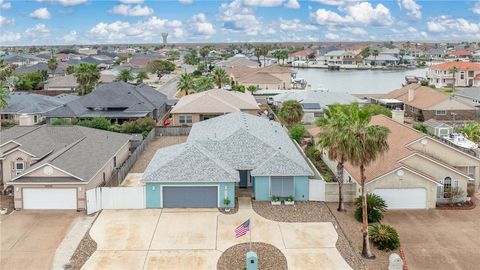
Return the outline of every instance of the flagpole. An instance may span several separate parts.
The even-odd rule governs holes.
[[[252,226],[253,228],[252,223],[250,220],[250,251],[252,251],[252,239],[251,241],[252,233]]]

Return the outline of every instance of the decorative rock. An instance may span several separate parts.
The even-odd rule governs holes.
[[[403,261],[400,256],[396,253],[392,253],[389,257],[389,263],[388,270],[403,270]]]

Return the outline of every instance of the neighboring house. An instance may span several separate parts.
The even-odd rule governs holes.
[[[293,87],[292,78],[292,74],[295,74],[291,69],[278,65],[270,65],[260,68],[252,68],[244,66],[237,66],[229,68],[227,67],[224,68],[229,75],[231,80],[246,87],[250,86],[254,86],[258,89],[290,89]]]
[[[120,167],[129,156],[130,135],[116,133],[78,126],[53,126],[44,125],[32,127],[22,127],[16,126],[0,132],[0,155],[1,175],[4,189],[9,187],[14,193],[15,209],[86,209],[85,191],[104,184],[108,182],[115,168]]]
[[[78,53],[84,55],[93,55],[97,54],[98,50],[93,48],[85,47],[83,48],[78,48]]]
[[[253,115],[257,114],[260,109],[253,95],[248,92],[246,93],[237,92],[220,89],[216,89],[207,91],[185,96],[181,98],[177,104],[173,107],[170,113],[173,119],[172,125],[177,126],[188,125],[222,115],[229,113],[241,111],[249,113]]]
[[[24,54],[10,54],[12,55],[7,55],[3,57],[2,57],[5,62],[11,64],[18,66],[29,66],[34,65],[38,63],[45,62],[45,60],[41,58],[32,55]]]
[[[231,57],[226,60],[217,62],[215,65],[218,67],[226,68],[241,67],[255,68],[259,67],[259,65],[258,61],[253,61],[249,59],[249,58],[242,54],[238,54],[232,57]]]
[[[355,65],[363,62],[364,61],[360,58],[356,57],[355,53],[351,51],[339,50],[335,50],[327,53],[323,57],[325,65]]]
[[[470,87],[476,84],[480,85],[480,81],[477,81],[477,75],[480,79],[480,64],[471,62],[445,62],[445,63],[434,65],[429,67],[427,71],[427,78],[430,84],[435,86],[439,88],[444,87],[452,87],[455,80],[455,86],[462,87]],[[453,67],[457,67],[457,71],[454,76],[450,71]]]
[[[306,161],[285,130],[279,123],[242,112],[236,112],[197,123],[193,125],[186,143],[159,149],[144,172],[142,179],[146,185],[146,208],[193,207],[234,207],[236,187],[241,188],[252,187],[254,200],[271,200],[271,196],[280,196],[282,199],[292,195],[295,200],[302,201],[309,199],[309,182],[308,177],[314,174]],[[230,198],[230,205],[224,205],[224,197]]]
[[[392,66],[397,65],[400,63],[400,59],[392,55],[386,54],[379,54],[379,55],[375,57],[376,56],[371,55],[366,58],[365,59],[365,64],[367,65],[386,66]]]
[[[77,99],[78,96],[63,94],[54,97],[50,96],[28,93],[30,92],[11,92],[6,108],[0,110],[1,119],[5,119],[14,120],[16,124],[23,126],[35,125],[43,122],[46,113],[60,107],[69,102]]]
[[[367,192],[377,194],[385,200],[389,209],[424,209],[435,208],[437,203],[447,203],[453,192],[457,187],[465,193],[458,199],[465,199],[467,186],[472,185],[477,187],[480,173],[479,166],[479,159],[441,142],[408,126],[401,124],[383,115],[372,116],[371,124],[387,127],[390,131],[388,138],[389,150],[365,168],[365,185]],[[344,181],[357,184],[357,196],[361,195],[360,180],[360,168],[347,162],[345,166]],[[336,162],[328,159],[328,150],[323,150],[323,159],[332,171],[336,171]]]
[[[428,60],[440,60],[444,58],[446,54],[445,53],[445,49],[443,48],[434,48],[427,50],[425,53],[425,58]]]
[[[462,101],[468,104],[473,107],[475,107],[480,110],[480,84],[478,87],[474,87],[460,90],[456,92],[453,94],[457,99]]]
[[[76,76],[73,74],[69,74],[71,75],[58,76],[52,77],[47,80],[44,85],[44,90],[51,91],[70,91],[74,92],[78,90],[79,89],[79,85],[77,82]]]
[[[445,94],[437,90],[417,84],[410,84],[402,88],[394,90],[382,96],[381,99],[394,99],[403,102],[406,116],[415,118],[420,121],[424,121],[429,119],[433,119],[441,121],[457,121],[472,120],[476,118],[476,109],[459,100],[454,97]]]
[[[430,119],[426,121],[425,120],[424,124],[426,127],[427,131],[437,137],[441,138],[445,136],[449,136],[450,134],[454,132],[454,131],[453,127],[447,124],[433,119]]]
[[[454,59],[458,59],[458,60],[462,59],[467,60],[472,58],[473,54],[473,52],[469,50],[462,49],[460,50],[456,50],[449,53],[448,54],[448,58]]]
[[[51,75],[51,71],[48,66],[48,64],[44,62],[40,62],[30,66],[21,66],[16,69],[15,72],[20,74],[24,74],[33,72],[38,71],[46,71],[50,77]],[[57,68],[55,71],[55,75],[62,75],[66,74],[66,68],[69,66],[65,63],[61,62],[60,61]]]
[[[323,90],[299,90],[295,91],[286,91],[283,93],[273,96],[274,101],[277,106],[281,106],[284,101],[291,100],[295,100],[299,101],[302,105],[304,110],[304,116],[302,121],[306,123],[312,123],[318,118],[322,118],[325,109],[334,104],[350,104],[354,102],[364,103],[365,101],[351,95],[347,93],[335,92],[331,92]]]
[[[295,52],[288,54],[288,57],[287,62],[302,61],[315,61],[319,55],[319,52],[310,48],[306,48],[306,49]]]
[[[146,117],[158,120],[166,113],[166,107],[167,97],[146,84],[134,85],[123,82],[112,82],[99,85],[94,91],[71,102],[67,103],[63,106],[51,111],[46,114],[47,122],[59,118],[70,120],[75,119],[88,119],[96,117],[103,117],[109,119],[118,121],[133,120]]]

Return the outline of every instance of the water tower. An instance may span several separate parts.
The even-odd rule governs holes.
[[[167,46],[167,41],[168,33],[162,33],[163,43],[164,46]]]

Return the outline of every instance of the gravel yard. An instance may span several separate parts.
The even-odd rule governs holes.
[[[351,242],[353,247],[357,249],[358,254],[360,254],[362,247],[362,235],[361,230],[362,224],[357,221],[353,216],[354,208],[353,203],[345,203],[346,212],[337,212],[338,203],[326,203],[335,217],[338,221],[347,238]],[[368,270],[384,270],[388,268],[388,258],[392,252],[388,252],[379,250],[375,248],[372,243],[371,247],[373,253],[377,258],[372,260],[366,259],[362,259],[367,266]],[[398,254],[398,251],[395,252]],[[407,260],[408,263],[408,257]]]
[[[259,269],[264,270],[284,270],[288,269],[287,260],[283,253],[277,248],[272,245],[264,243],[258,242],[252,242],[252,249],[257,253],[259,264]],[[248,252],[250,244],[248,243],[243,243],[231,247],[226,250],[221,256],[218,261],[217,266],[217,270],[240,270],[246,267],[246,260],[245,256],[246,252]]]
[[[155,138],[145,150],[135,163],[129,173],[143,173],[158,149],[169,146],[186,142],[188,136],[160,136]]]
[[[278,206],[271,205],[270,201],[253,201],[253,208],[257,214],[265,218],[281,222],[332,222],[337,231],[338,237],[336,247],[342,256],[352,268],[356,270],[363,269],[367,269],[359,254],[355,250],[349,243],[342,229],[338,225],[337,221],[328,208],[325,203],[319,202],[295,202],[295,205],[291,206],[282,205]]]

